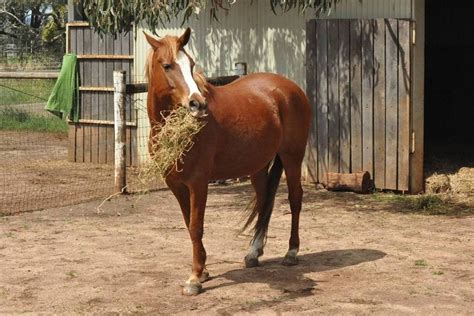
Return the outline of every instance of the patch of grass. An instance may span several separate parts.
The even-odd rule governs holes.
[[[27,111],[7,106],[7,107],[0,108],[0,130],[24,130],[40,132],[61,133],[67,133],[68,129],[68,125],[65,121],[53,116],[45,116],[28,113]]]
[[[76,278],[77,276],[77,272],[73,270],[69,271],[66,273],[66,277],[67,276],[71,279]]]
[[[381,202],[393,204],[393,209],[402,213],[415,213],[427,215],[443,215],[454,216],[474,214],[474,209],[468,205],[465,205],[461,203],[457,203],[446,194],[434,194],[412,195],[405,195],[390,193],[379,193],[372,194],[372,199]]]
[[[410,197],[406,195],[402,195],[389,192],[375,192],[374,194],[370,196],[369,194],[368,198],[372,197],[374,199],[378,201],[385,202],[406,202]]]
[[[448,206],[440,196],[434,195],[419,195],[414,198],[411,202],[411,206],[413,210],[427,212],[432,215],[439,214],[444,214],[448,213]]]
[[[424,267],[428,266],[427,262],[423,259],[418,259],[420,260],[415,260],[415,261],[414,265],[418,267]]]
[[[433,271],[432,274],[435,275],[442,275],[445,273],[441,271]]]
[[[2,96],[0,99],[0,105],[9,105],[24,104],[40,102],[45,102],[48,98],[55,84],[55,80],[47,79],[0,79],[0,95]]]

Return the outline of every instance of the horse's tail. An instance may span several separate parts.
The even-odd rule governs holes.
[[[260,211],[254,198],[250,213],[242,231],[248,228],[260,212],[260,216],[259,216],[255,225],[253,229],[254,235],[252,242],[260,236],[266,237],[267,232],[269,223],[272,213],[276,194],[279,184],[283,169],[283,166],[280,157],[276,155],[268,174],[265,198],[262,209]]]

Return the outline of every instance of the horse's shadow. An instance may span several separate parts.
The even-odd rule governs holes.
[[[247,269],[243,268],[232,270],[219,275],[214,276],[213,279],[217,279],[221,278],[230,281],[206,288],[208,290],[244,283],[266,283],[272,288],[287,293],[293,298],[304,296],[312,295],[316,289],[317,281],[305,276],[305,274],[324,271],[333,270],[366,262],[374,261],[382,258],[387,254],[381,251],[368,249],[347,249],[343,250],[335,250],[306,254],[298,256],[299,260],[299,265],[288,267],[281,264],[282,258],[274,258],[266,260],[262,260],[259,267]]]

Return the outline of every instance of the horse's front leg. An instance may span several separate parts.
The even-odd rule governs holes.
[[[183,289],[183,295],[197,295],[202,291],[202,287],[201,283],[208,279],[209,273],[205,270],[206,252],[202,242],[204,217],[207,198],[208,186],[208,181],[201,181],[198,183],[189,185],[190,201],[191,210],[189,226],[189,232],[192,243],[193,251],[193,256],[192,273],[185,285]]]

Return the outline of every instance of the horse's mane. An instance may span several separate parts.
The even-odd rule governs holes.
[[[209,92],[209,84],[207,81],[207,80],[201,71],[196,71],[194,72],[193,73],[193,78],[196,83],[198,87],[198,88],[202,94],[207,95]]]
[[[202,72],[201,70],[193,72],[193,78],[197,84],[198,88],[202,94],[208,94],[209,90],[209,88],[208,90],[209,84],[206,79]],[[147,56],[144,69],[145,75],[145,80],[150,83],[150,78],[152,70],[151,68],[152,66],[152,62],[153,50],[154,49],[150,48]]]
[[[145,77],[146,82],[150,82],[151,69],[152,63],[151,61],[153,53],[153,49],[151,47],[148,52],[146,60],[144,69]]]

